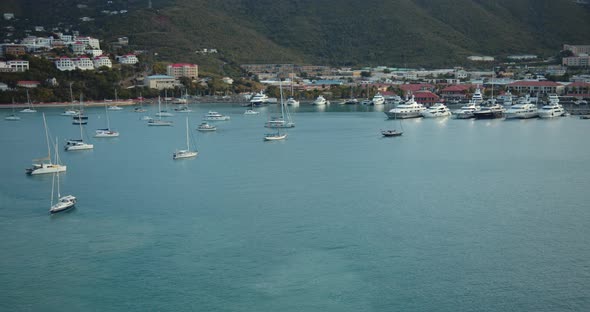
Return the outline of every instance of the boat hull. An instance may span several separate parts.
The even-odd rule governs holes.
[[[188,151],[178,151],[174,153],[173,154],[173,159],[175,160],[180,159],[184,159],[196,157],[198,154],[198,152]]]
[[[502,118],[504,117],[504,113],[501,111],[483,111],[485,112],[480,111],[474,113],[474,118],[477,119],[497,119]]]
[[[421,118],[422,116],[421,112],[415,111],[417,112],[385,112],[385,113],[389,119],[404,119],[417,118]]]
[[[50,174],[55,173],[64,172],[67,170],[67,166],[59,165],[47,164],[43,164],[39,166],[35,164],[33,168],[28,168],[25,170],[26,174],[31,175]]]

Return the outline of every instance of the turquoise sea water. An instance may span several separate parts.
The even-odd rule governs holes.
[[[118,139],[92,139],[94,151],[59,153],[68,170],[62,177],[62,194],[73,194],[79,198],[76,210],[49,216],[51,176],[28,177],[23,173],[32,160],[46,153],[41,113],[24,115],[19,123],[2,120],[11,111],[0,112],[0,168],[2,175],[0,194],[0,311],[590,311],[590,147],[588,143],[590,121],[569,117],[552,120],[405,120],[403,137],[382,139],[379,129],[400,128],[399,121],[386,120],[384,113],[360,106],[330,106],[323,111],[304,105],[293,114],[297,125],[284,142],[263,142],[264,123],[273,107],[263,107],[260,116],[243,116],[244,107],[226,104],[199,104],[189,116],[199,155],[193,160],[172,161],[172,151],[185,145],[184,114],[174,116],[175,127],[149,127],[132,111],[109,112],[111,126],[122,133]],[[50,132],[61,140],[79,137],[79,129],[57,109],[45,109]],[[219,122],[216,133],[198,133],[195,128],[210,108],[232,117],[231,121]],[[87,134],[105,126],[104,108],[91,108]]]

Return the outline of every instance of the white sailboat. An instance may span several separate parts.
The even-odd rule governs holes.
[[[75,116],[80,114],[80,111],[75,109],[74,108],[74,101],[72,89],[72,81],[69,86],[70,91],[71,105],[72,107],[65,110],[61,115],[64,116]]]
[[[46,137],[46,141],[48,150],[47,156],[39,159],[34,159],[35,163],[31,166],[33,167],[25,169],[26,174],[31,175],[46,174],[51,173],[62,172],[67,170],[67,166],[59,164],[58,154],[56,151],[56,156],[55,163],[52,162],[51,155],[51,147],[49,139],[48,129],[44,113],[43,114],[43,119]]]
[[[27,102],[28,108],[26,108],[20,111],[22,113],[35,113],[38,111],[34,109],[33,110],[32,104],[30,100],[28,89],[26,91],[27,98]]]
[[[119,132],[111,129],[110,126],[110,121],[107,107],[105,102],[105,114],[107,123],[107,127],[103,129],[96,129],[94,137],[99,138],[108,138],[117,137],[119,136]]]
[[[91,144],[84,142],[83,129],[82,123],[77,123],[79,124],[80,132],[80,139],[70,139],[66,141],[66,146],[65,144],[64,149],[67,151],[72,151],[87,150],[92,149],[94,148],[93,144]],[[80,95],[80,103],[82,103],[82,95]]]
[[[173,154],[173,158],[174,160],[179,159],[183,159],[195,157],[199,154],[198,153],[197,151],[191,151],[190,148],[189,133],[189,129],[188,116],[186,119],[186,144],[187,146],[185,150],[176,150]]]
[[[117,107],[118,100],[117,91],[115,88],[115,104],[108,107],[108,110],[123,110],[123,108],[122,108],[118,106]]]
[[[175,114],[168,112],[168,99],[166,89],[165,91],[165,99],[164,97],[165,105],[165,110],[161,110],[160,103],[160,99],[159,97],[158,108],[158,113],[156,113],[156,116],[159,117],[171,117]]]
[[[75,196],[71,195],[61,196],[60,189],[60,185],[59,172],[54,172],[52,180],[52,191],[51,198],[50,213],[55,213],[67,210],[74,207],[77,200]],[[56,176],[57,176],[57,202],[54,203],[54,192]],[[56,157],[58,159],[58,149],[55,145]],[[57,143],[57,137],[56,140]]]
[[[265,123],[265,127],[270,128],[291,128],[295,127],[295,123],[293,121],[289,111],[288,106],[284,104],[283,97],[282,84],[280,81],[280,91],[281,99],[279,105],[280,105],[281,115],[277,117],[272,117]]]
[[[277,132],[275,133],[269,133],[265,134],[264,139],[264,141],[275,141],[282,140],[286,139],[287,135],[286,133],[280,133],[280,128],[277,128]]]
[[[14,100],[13,99],[12,114],[9,115],[5,117],[5,120],[10,121],[19,121],[21,119],[20,117],[16,115],[15,110],[14,104]]]
[[[290,80],[291,84],[290,83],[291,90],[291,94],[289,98],[287,99],[286,104],[288,106],[292,106],[297,107],[300,105],[300,101],[295,99],[294,96],[294,89],[293,82],[293,78],[292,76]]]
[[[146,112],[146,109],[143,108],[143,98],[141,93],[140,92],[139,101],[139,105],[138,107],[134,107],[133,111],[137,113],[141,113]]]
[[[158,119],[149,119],[148,122],[148,126],[172,126],[173,124],[173,122],[172,121],[168,121],[162,120],[161,116],[157,114],[156,114],[158,117]],[[159,96],[158,99],[158,111],[161,112],[160,107],[161,109],[161,100]]]

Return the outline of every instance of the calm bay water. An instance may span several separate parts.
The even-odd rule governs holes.
[[[10,111],[0,112],[2,186],[0,190],[0,311],[109,311],[134,310],[161,311],[589,311],[590,305],[590,174],[589,121],[571,117],[553,120],[493,121],[457,120],[404,120],[404,137],[382,139],[378,130],[401,127],[398,121],[386,120],[383,113],[360,106],[332,106],[322,111],[304,105],[293,114],[297,125],[285,142],[262,142],[264,120],[275,107],[264,107],[260,116],[244,116],[242,107],[226,104],[192,105],[191,127],[200,155],[194,160],[172,161],[172,151],[185,145],[184,115],[176,114],[174,127],[149,127],[132,111],[109,112],[111,126],[122,133],[117,139],[92,139],[95,151],[59,153],[68,170],[62,177],[62,194],[73,194],[80,199],[75,210],[50,216],[51,176],[25,177],[24,170],[34,159],[46,153],[41,114],[22,114],[20,123],[2,120]],[[78,138],[80,129],[60,114],[62,109],[46,109],[51,136],[59,136],[61,149],[65,138]],[[231,121],[219,122],[217,133],[197,133],[196,126],[210,108],[232,117]],[[103,108],[89,109],[88,135],[106,124]]]

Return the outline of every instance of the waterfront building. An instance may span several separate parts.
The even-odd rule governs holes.
[[[452,85],[446,87],[440,91],[442,98],[446,100],[462,100],[466,98],[469,91],[472,86],[470,85]]]
[[[152,89],[156,89],[160,90],[165,89],[174,88],[178,83],[175,77],[167,75],[153,75],[144,78],[144,85]]]
[[[590,98],[590,83],[588,82],[572,82],[565,87],[565,95],[575,97],[580,99],[585,98]]]
[[[168,76],[172,76],[178,79],[179,78],[184,77],[192,79],[194,79],[198,78],[198,65],[194,64],[182,63],[174,63],[176,64],[171,64],[167,66],[167,72]]]
[[[423,104],[424,106],[429,107],[433,105],[438,102],[439,102],[439,96],[430,91],[424,90],[420,91],[418,91],[413,93],[414,99],[417,103]]]
[[[523,94],[562,94],[564,90],[564,85],[551,81],[531,81],[523,80],[511,83],[506,86],[508,90],[514,93]]]

